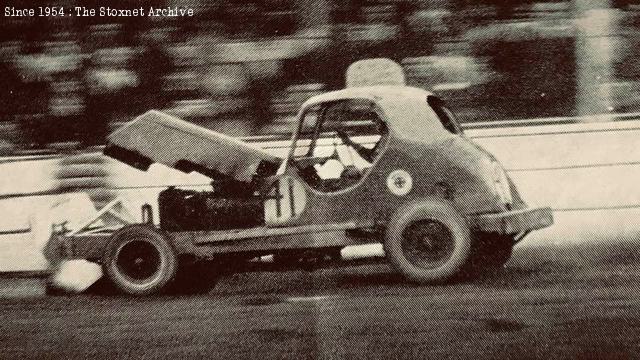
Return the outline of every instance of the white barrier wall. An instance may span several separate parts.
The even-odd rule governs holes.
[[[589,241],[612,241],[636,239],[640,233],[640,127],[640,121],[626,121],[617,123],[598,123],[533,126],[529,127],[477,130],[472,133],[476,142],[498,157],[513,179],[524,198],[532,206],[550,206],[554,209],[555,225],[550,228],[532,233],[521,246],[545,243],[565,243]]]
[[[555,211],[556,224],[552,227],[532,234],[523,242],[522,246],[544,243],[555,243],[603,240],[636,239],[640,231],[640,159],[640,120],[609,123],[589,123],[467,130],[467,135],[495,155],[509,172],[526,201],[533,206],[551,206]],[[42,215],[65,195],[60,196],[30,197],[0,200],[0,267],[0,271],[24,271],[45,269],[47,265],[39,251],[46,238],[51,219],[83,215],[65,210],[66,215],[56,214]],[[113,176],[112,185],[120,196],[126,198],[134,212],[147,202],[156,208],[158,192],[170,185],[207,187],[210,180],[202,175],[184,173],[159,165],[153,165],[146,174],[112,160],[108,165]],[[57,159],[0,164],[0,194],[20,194],[53,189],[55,185],[52,176]],[[287,141],[266,144],[274,151],[281,152]],[[92,212],[86,209],[81,213],[89,216]]]

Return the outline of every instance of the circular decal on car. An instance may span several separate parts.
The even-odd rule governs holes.
[[[399,196],[403,196],[407,194],[411,191],[413,183],[411,175],[407,171],[400,169],[392,171],[387,178],[387,186],[391,192],[395,195]]]

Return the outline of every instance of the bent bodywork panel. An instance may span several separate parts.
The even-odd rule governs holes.
[[[154,110],[143,114],[108,137],[108,144],[104,151],[106,155],[145,171],[154,161],[186,172],[197,171],[213,178],[220,176],[227,176],[239,181],[247,182],[262,169],[268,169],[267,173],[274,173],[282,159],[246,143],[223,134],[197,126],[167,114]]]

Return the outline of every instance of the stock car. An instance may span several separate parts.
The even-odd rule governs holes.
[[[68,234],[62,231],[53,234],[48,245],[47,258],[53,263],[74,259],[83,259],[101,264],[106,280],[123,293],[136,296],[160,293],[179,283],[214,283],[221,270],[265,256],[293,267],[340,257],[340,250],[348,246],[382,242],[387,261],[409,281],[425,284],[441,283],[465,279],[502,267],[509,259],[514,245],[532,231],[550,226],[553,222],[551,208],[529,208],[498,161],[465,136],[454,115],[439,97],[422,89],[406,86],[401,66],[388,59],[372,59],[354,63],[347,71],[347,88],[309,98],[300,108],[287,157],[283,158],[239,140],[195,125],[158,111],[147,112],[110,135],[104,154],[144,171],[156,162],[186,172],[196,171],[213,179],[211,192],[169,188],[160,193],[158,203],[160,223],[147,222],[128,225],[110,234]]]

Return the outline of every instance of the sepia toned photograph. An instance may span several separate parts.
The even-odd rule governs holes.
[[[195,359],[640,359],[640,0],[84,0],[8,0],[0,5],[0,359]]]

